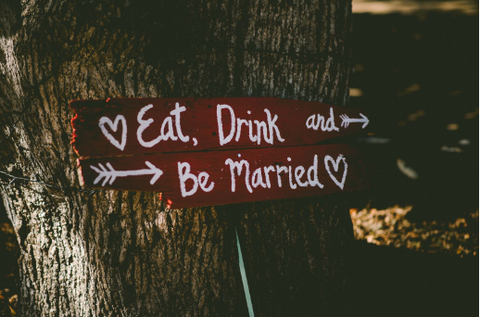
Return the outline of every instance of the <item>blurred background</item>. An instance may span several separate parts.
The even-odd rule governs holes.
[[[414,204],[412,215],[424,218],[449,218],[475,212],[478,208],[478,7],[476,2],[460,1],[376,1],[354,0],[353,57],[354,73],[350,80],[351,93],[350,106],[365,109],[371,116],[373,134],[360,140],[373,155],[375,162],[384,176],[376,186],[384,191],[375,198],[375,204],[381,206],[392,202]],[[395,165],[397,171],[391,169]]]
[[[360,212],[355,209],[351,209],[352,217],[368,225],[366,215],[375,216],[377,210],[386,210],[395,206],[403,208],[384,212],[390,218],[404,218],[418,227],[433,224],[436,230],[440,223],[467,226],[471,222],[475,228],[462,245],[437,245],[434,241],[408,246],[432,252],[454,253],[460,255],[478,255],[478,202],[479,196],[478,179],[479,171],[478,68],[478,3],[470,1],[377,1],[354,0],[353,55],[354,72],[350,82],[350,106],[366,110],[371,119],[370,134],[357,140],[358,144],[369,157],[376,169],[367,207],[374,212]],[[387,236],[377,240],[377,244],[391,244]],[[364,233],[371,243],[373,238]]]
[[[479,40],[478,1],[383,1],[353,0],[353,45],[352,60],[354,71],[350,83],[350,106],[365,110],[371,119],[370,134],[356,141],[373,162],[376,171],[366,208],[364,201],[350,210],[356,237],[354,252],[351,301],[352,313],[361,316],[478,316],[478,269],[479,135],[478,100]]]
[[[357,140],[358,144],[368,155],[376,170],[372,190],[352,205],[351,214],[356,238],[350,283],[352,292],[348,304],[354,316],[478,316],[478,270],[479,134],[478,100],[479,40],[478,2],[469,0],[449,1],[422,1],[400,0],[386,1],[353,0],[353,34],[352,65],[354,69],[350,83],[350,106],[364,110],[371,120],[370,134]],[[17,246],[13,230],[0,203],[0,316],[10,313],[15,307],[18,289],[15,285]]]

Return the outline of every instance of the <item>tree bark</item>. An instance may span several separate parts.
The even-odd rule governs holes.
[[[247,316],[247,308],[239,270],[234,227],[238,228],[243,248],[247,273],[256,316],[282,316],[341,315],[347,306],[345,282],[348,247],[353,238],[352,226],[343,197],[335,196],[180,210],[168,210],[155,193],[81,190],[76,169],[76,156],[70,144],[72,111],[68,107],[69,100],[116,97],[223,97],[268,96],[324,102],[341,106],[347,103],[350,49],[351,5],[348,0],[213,1],[95,1],[35,0],[27,2],[0,0],[0,192],[9,217],[15,228],[21,251],[19,261],[21,290],[20,303],[22,316]]]

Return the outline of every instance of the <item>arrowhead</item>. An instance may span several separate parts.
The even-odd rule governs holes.
[[[369,121],[367,117],[361,113],[358,114],[363,118],[364,122],[363,126],[362,124],[362,129],[364,129],[369,123]]]
[[[152,171],[154,175],[150,181],[151,186],[152,185],[163,175],[163,171],[162,170],[158,168],[153,164],[148,161],[145,161],[145,163]]]

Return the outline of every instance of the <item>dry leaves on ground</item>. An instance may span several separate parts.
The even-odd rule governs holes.
[[[356,238],[358,240],[365,240],[370,243],[378,245],[401,247],[423,252],[435,253],[437,252],[455,254],[462,256],[467,255],[478,255],[478,224],[479,212],[471,213],[468,217],[462,218],[458,218],[452,222],[424,221],[420,223],[414,223],[409,221],[406,216],[413,207],[394,207],[383,210],[371,209],[364,209],[360,211],[354,209],[350,210]]]

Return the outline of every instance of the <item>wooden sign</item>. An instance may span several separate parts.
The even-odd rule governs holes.
[[[322,140],[357,133],[369,125],[368,117],[354,110],[317,103],[273,98],[230,98],[200,99],[188,98],[183,99],[117,99],[70,102],[77,115],[72,120],[74,131],[72,143],[79,156],[79,168],[84,187],[93,188],[107,188],[120,190],[157,191],[162,193],[162,199],[174,208],[181,208],[311,196],[330,193],[356,191],[367,188],[365,164],[360,153],[346,145],[314,145]]]
[[[126,189],[140,191],[162,191],[162,199],[172,206],[178,208],[236,203],[320,195],[329,193],[354,191],[366,188],[367,175],[361,155],[352,148],[345,145],[316,145],[312,146],[241,150],[176,153],[168,153],[137,156],[80,159],[79,162],[85,187],[97,188]]]
[[[266,97],[264,98],[194,98],[172,99],[151,98],[139,99],[115,99],[87,101],[72,101],[70,105],[77,114],[72,120],[74,130],[72,143],[79,156],[85,157],[98,156],[131,155],[138,154],[219,149],[261,148],[283,146],[294,146],[314,144],[329,138],[344,136],[360,132],[369,124],[367,116],[353,109],[332,106],[317,102],[309,102]]]

